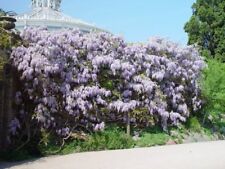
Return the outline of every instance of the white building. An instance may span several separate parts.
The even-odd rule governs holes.
[[[19,30],[23,30],[25,27],[29,26],[33,27],[40,26],[46,27],[50,30],[53,30],[65,28],[77,28],[84,32],[89,32],[93,30],[96,31],[105,31],[99,28],[98,28],[91,24],[85,22],[78,19],[75,19],[62,13],[60,10],[61,2],[61,0],[31,0],[32,2],[32,11],[30,12],[15,16],[16,21],[17,20],[16,24],[16,28]]]

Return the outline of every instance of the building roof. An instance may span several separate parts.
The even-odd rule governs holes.
[[[21,30],[25,27],[30,26],[34,27],[37,26],[41,26],[48,27],[50,31],[51,30],[66,28],[76,28],[82,30],[80,31],[89,32],[93,30],[96,31],[104,31],[104,30],[97,27],[92,24],[73,18],[64,14],[60,11],[60,8],[61,0],[32,0],[32,11],[30,12],[15,16],[16,20],[17,18],[16,27],[17,29]]]

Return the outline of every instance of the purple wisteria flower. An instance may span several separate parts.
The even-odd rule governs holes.
[[[11,57],[12,62],[19,73],[23,85],[19,92],[15,95],[15,101],[21,110],[23,112],[33,113],[32,120],[36,120],[39,127],[55,131],[56,134],[66,137],[74,128],[74,126],[84,126],[96,131],[103,130],[108,120],[119,121],[129,113],[133,123],[147,126],[149,121],[154,117],[157,121],[161,121],[162,126],[165,130],[169,124],[177,125],[187,119],[193,111],[198,111],[201,107],[200,91],[198,81],[201,72],[205,66],[204,61],[193,46],[183,47],[177,44],[161,38],[153,38],[145,44],[129,44],[119,37],[114,36],[108,33],[100,33],[94,32],[85,34],[76,30],[65,30],[50,32],[42,28],[26,28],[20,35],[29,45],[14,48]],[[24,119],[18,119],[13,121],[10,127],[13,134],[20,128],[19,122]],[[29,100],[29,104],[33,102],[33,106],[28,106],[25,100]],[[31,110],[24,110],[27,107],[31,107]],[[25,113],[21,118],[27,114],[29,113]]]

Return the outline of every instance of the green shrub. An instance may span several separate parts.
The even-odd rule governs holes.
[[[117,127],[113,127],[115,128],[111,128],[107,129],[103,132],[94,133],[94,134],[90,136],[88,140],[80,144],[80,149],[82,149],[82,151],[88,151],[105,150],[124,149],[128,148],[132,148],[134,144],[134,142],[131,137],[127,136],[124,131],[123,131]]]
[[[43,155],[63,154],[67,154],[77,152],[95,151],[106,150],[125,149],[134,147],[134,143],[133,139],[129,136],[127,136],[125,132],[119,127],[116,127],[112,126],[114,127],[109,127],[105,130],[101,132],[91,133],[93,134],[88,135],[86,140],[81,141],[83,140],[74,139],[76,140],[67,141],[65,145],[60,150],[60,146],[55,143],[54,139],[48,140],[48,144],[40,144],[39,147],[42,154]]]
[[[141,147],[146,147],[158,145],[162,145],[166,144],[166,143],[169,139],[169,135],[164,132],[160,132],[162,133],[144,133],[140,139],[140,140],[137,141],[136,146]]]
[[[204,108],[203,106],[203,111],[208,119],[209,119],[215,124],[219,124],[223,119],[224,121],[225,109],[225,64],[215,60],[208,60],[208,66],[205,70],[203,74],[202,83],[201,81],[202,89],[202,95],[205,101]]]
[[[196,117],[192,117],[188,119],[187,124],[188,129],[195,132],[200,132],[202,129],[201,125],[198,118]]]

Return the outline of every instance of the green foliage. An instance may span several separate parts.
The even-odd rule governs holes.
[[[5,58],[1,55],[1,52],[0,55],[0,81],[3,80],[3,76],[4,66],[6,62]]]
[[[162,133],[144,133],[140,139],[140,140],[137,141],[136,146],[141,147],[146,147],[158,145],[162,145],[166,144],[166,143],[169,139],[169,135],[164,132],[160,132]]]
[[[6,49],[4,48],[9,49],[10,48],[12,44],[11,43],[11,38],[10,34],[6,32],[2,27],[1,29],[1,22],[0,25],[0,48],[2,49]]]
[[[215,60],[209,60],[208,63],[208,68],[205,69],[203,76],[202,83],[201,81],[202,89],[202,94],[205,101],[206,102],[204,106],[203,112],[206,113],[207,117],[214,123],[220,123],[223,119],[225,122],[225,64],[219,62]]]
[[[108,75],[108,74],[107,70],[105,70],[101,72],[101,78],[99,80],[101,85],[105,88],[111,90],[115,89],[116,82],[119,80],[114,78],[116,77],[110,78]]]
[[[11,16],[15,16],[17,14],[13,11],[6,11],[8,12],[4,11],[1,7],[0,10],[0,17],[3,16],[7,16],[5,15]]]
[[[167,142],[170,138],[169,134],[162,130],[161,128],[157,127],[153,126],[155,127],[149,127],[142,130],[141,130],[139,139],[136,141],[135,145],[138,147],[148,147],[158,145],[163,145],[167,143]]]
[[[193,11],[193,14],[189,21],[186,24],[184,28],[187,33],[188,33],[189,39],[188,43],[191,44],[198,44],[201,48],[202,55],[209,57],[218,58],[224,61],[225,61],[225,11],[224,13],[225,7],[225,1],[223,0],[198,0],[194,3],[192,7]]]
[[[8,14],[4,12],[0,8],[0,45],[0,49],[9,50],[11,50],[12,47],[15,47],[21,45],[21,41],[22,41],[19,35],[20,34],[17,34],[13,31],[9,31],[15,27],[14,20],[15,22],[15,19],[11,17],[1,17],[3,15]],[[1,56],[1,52],[0,54]],[[7,29],[8,28],[10,29]]]
[[[125,132],[118,127],[110,127],[105,130],[106,131],[94,133],[93,132],[90,136],[89,134],[86,140],[79,140],[77,139],[69,141],[64,145],[62,149],[60,149],[59,145],[55,144],[54,139],[51,139],[48,143],[50,144],[40,144],[40,149],[43,155],[62,154],[67,154],[76,152],[95,151],[106,150],[123,149],[130,148],[134,147],[134,143],[133,139],[125,134]]]
[[[0,80],[2,80],[3,76],[3,72],[5,64],[9,62],[9,54],[11,50],[11,48],[22,44],[21,39],[18,35],[13,32],[8,31],[3,28],[1,24],[4,22],[0,21]],[[0,18],[2,14],[3,16],[3,10],[0,9]]]
[[[0,7],[0,16],[5,16],[6,14],[6,12],[2,9]]]
[[[47,145],[40,144],[40,149],[43,155],[66,154],[78,152],[95,151],[105,150],[126,149],[132,148],[136,146],[139,147],[147,147],[157,145],[164,145],[169,140],[170,136],[161,129],[159,128],[153,127],[155,128],[149,128],[142,130],[141,134],[139,139],[135,141],[129,136],[127,136],[125,132],[120,127],[113,126],[109,127],[105,130],[106,131],[96,133],[92,133],[92,134],[88,136],[86,140],[77,140],[79,139],[69,141],[66,143],[62,149],[60,149],[59,145],[56,145],[53,138]]]
[[[107,127],[105,131],[96,133],[92,133],[89,135],[87,135],[87,139],[83,140],[79,139],[68,140],[61,148],[61,143],[56,141],[58,140],[47,132],[43,131],[42,136],[43,138],[40,142],[38,146],[34,144],[30,144],[18,151],[7,152],[0,154],[0,159],[12,161],[18,161],[30,159],[43,156],[56,155],[63,155],[73,153],[91,151],[109,150],[120,149],[126,149],[136,147],[148,147],[158,145],[165,145],[169,140],[178,143],[182,143],[184,138],[190,134],[190,132],[200,132],[207,135],[212,136],[212,133],[206,130],[200,124],[198,118],[192,117],[187,123],[189,124],[186,126],[181,125],[179,128],[170,128],[170,135],[164,132],[161,128],[157,127],[153,127],[141,129],[135,128],[132,130],[139,131],[140,134],[136,141],[130,137],[126,135],[125,130],[120,127],[114,125],[114,126]]]
[[[188,119],[187,124],[187,128],[192,131],[197,132],[201,132],[202,128],[202,127],[197,117],[192,117]]]
[[[113,128],[111,129],[107,129],[106,131],[93,134],[87,141],[80,144],[80,149],[82,149],[82,151],[88,151],[109,150],[120,149],[124,149],[133,147],[134,143],[134,142],[131,137],[127,136],[124,131],[122,131],[118,128]]]

